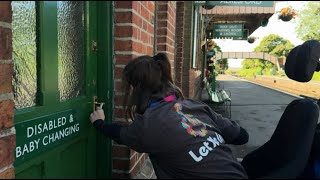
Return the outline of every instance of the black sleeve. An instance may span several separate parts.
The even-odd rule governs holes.
[[[237,145],[242,145],[248,142],[249,136],[247,132],[244,128],[240,127],[240,132],[238,136],[231,142],[230,143],[230,144]]]
[[[97,130],[101,132],[106,136],[111,138],[117,142],[118,144],[122,144],[125,145],[138,152],[145,152],[144,149],[144,132],[143,119],[139,116],[137,116],[135,121],[128,126],[124,126],[108,121],[107,122],[100,119],[95,121],[93,125]]]
[[[120,131],[119,139],[119,143],[122,144],[126,145],[132,149],[140,153],[146,152],[145,144],[145,140],[143,139],[147,138],[145,134],[144,120],[142,116],[140,115],[136,115],[136,117],[134,121],[127,127],[122,127]]]
[[[116,141],[119,142],[120,135],[120,131],[122,126],[118,124],[114,123],[108,121],[106,122],[100,119],[94,122],[93,125],[98,131],[102,133],[106,136],[111,138]]]
[[[221,135],[224,139],[227,144],[231,144],[231,142],[234,142],[240,134],[241,130],[241,129],[238,123],[237,122],[227,118],[223,117],[222,115],[215,112],[210,109],[212,118],[213,120],[216,124],[218,128],[221,132]]]

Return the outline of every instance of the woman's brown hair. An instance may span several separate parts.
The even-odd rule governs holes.
[[[129,62],[124,69],[123,74],[123,81],[126,86],[125,100],[124,105],[131,119],[134,120],[136,113],[143,114],[149,105],[153,102],[160,100],[166,96],[174,94],[178,98],[183,97],[181,90],[174,85],[172,76],[171,71],[171,66],[168,57],[163,53],[159,53],[152,57],[147,55],[138,57]]]

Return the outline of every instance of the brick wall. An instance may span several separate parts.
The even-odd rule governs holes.
[[[114,33],[114,57],[115,69],[114,80],[115,86],[114,113],[115,121],[126,123],[124,109],[123,111],[122,102],[124,93],[121,85],[122,71],[126,64],[135,57],[146,54],[153,56],[154,47],[154,19],[155,3],[152,1],[115,1],[115,6],[114,10],[115,16]],[[148,158],[146,154],[141,154],[129,149],[128,147],[114,143],[113,146],[113,163],[112,178],[133,178],[141,168],[145,160]]]
[[[14,110],[12,82],[13,65],[12,60],[12,28],[11,24],[12,20],[11,1],[1,1],[0,4],[0,179],[6,179],[15,178],[13,165],[14,159],[14,152],[16,137],[15,138],[14,119],[13,121],[14,114]]]
[[[122,106],[122,102],[124,93],[121,84],[121,77],[123,69],[127,63],[135,57],[146,54],[153,56],[155,51],[156,53],[162,52],[166,53],[171,62],[172,68],[174,68],[175,48],[176,5],[176,1],[160,1],[156,3],[153,1],[115,1],[115,20],[114,29],[115,60],[114,58],[115,66],[115,101],[114,116],[116,121],[125,123],[125,113]],[[128,147],[114,143],[113,148],[113,178],[130,178],[134,177],[148,157],[146,154],[141,154],[129,149]],[[156,40],[154,35],[156,35]]]

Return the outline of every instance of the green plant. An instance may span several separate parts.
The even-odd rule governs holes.
[[[315,72],[312,78],[312,80],[319,81],[320,81],[320,72]]]
[[[236,75],[243,77],[250,78],[255,76],[256,74],[256,69],[242,69],[236,73],[238,74]]]

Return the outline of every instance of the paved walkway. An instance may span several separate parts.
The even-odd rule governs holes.
[[[249,135],[249,141],[246,145],[231,146],[235,153],[237,158],[243,158],[246,154],[255,149],[259,147],[269,140],[275,129],[285,109],[290,102],[300,97],[292,95],[258,85],[248,81],[237,78],[232,76],[224,75],[219,75],[217,79],[218,81],[224,89],[231,91],[231,101],[232,105],[231,110],[232,117],[231,118],[237,122],[248,131]]]

